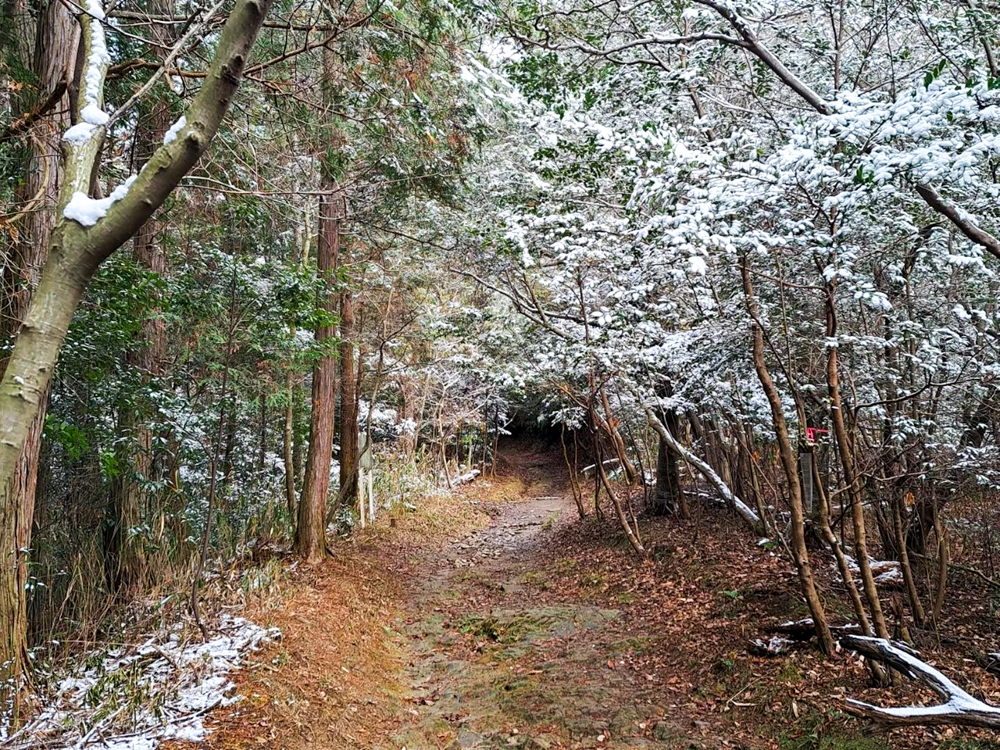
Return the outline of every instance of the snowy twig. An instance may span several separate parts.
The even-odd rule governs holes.
[[[868,703],[851,699],[847,700],[848,707],[858,714],[890,724],[901,725],[957,725],[996,729],[1000,729],[1000,708],[988,704],[974,697],[950,680],[941,672],[920,659],[905,645],[878,638],[859,636],[845,636],[839,640],[843,646],[882,663],[925,684],[941,697],[944,702],[930,706],[879,707]]]
[[[765,632],[787,635],[796,640],[808,640],[817,635],[813,618],[808,617],[797,620],[779,623],[764,628]],[[831,625],[830,629],[832,633],[846,635],[859,632],[861,628],[857,623],[849,623],[837,626]]]
[[[200,21],[192,23],[190,27],[173,46],[159,67],[139,89],[120,107],[110,116],[110,122],[114,122],[124,114],[152,88],[163,74],[167,72],[171,64],[184,48],[193,36],[206,27],[211,18],[216,14],[223,4],[224,0],[220,0],[208,10]]]

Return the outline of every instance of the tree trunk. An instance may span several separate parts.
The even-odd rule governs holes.
[[[267,393],[262,380],[259,398],[260,409],[259,430],[259,440],[257,462],[257,471],[262,477],[265,469],[267,447],[268,418]]]
[[[340,378],[340,501],[347,507],[353,507],[358,497],[358,485],[357,481],[359,433],[358,415],[357,378],[355,366],[355,328],[353,292],[349,289],[343,289],[340,295],[340,356],[339,360]]]
[[[788,485],[791,516],[792,550],[803,593],[812,616],[821,650],[828,655],[834,653],[834,643],[820,598],[815,584],[805,540],[801,484],[780,396],[773,382],[765,361],[763,331],[746,260],[742,259],[742,276],[747,305],[752,318],[752,334],[753,362],[760,382],[771,408],[772,418],[780,459]]]
[[[876,635],[882,638],[888,638],[889,634],[881,606],[877,589],[871,569],[867,549],[866,530],[860,482],[855,472],[852,446],[848,434],[840,392],[837,346],[828,344],[827,375],[830,400],[830,414],[851,510],[855,555]],[[831,282],[827,287],[826,309],[827,335],[828,340],[834,340],[837,334],[837,325],[835,305],[835,287]]]
[[[657,454],[656,483],[650,511],[653,516],[672,515],[678,513],[683,517],[687,517],[687,507],[683,499],[679,476],[677,455],[672,451],[666,440],[660,438]],[[676,441],[680,432],[678,415],[671,409],[663,409],[661,417],[663,425]],[[673,395],[673,388],[668,382],[659,397],[668,397]]]
[[[604,412],[604,417],[594,408],[594,414],[595,424],[601,427],[607,434],[610,442],[620,463],[626,483],[633,486],[639,482],[639,474],[632,463],[623,439],[618,429],[618,421],[613,415],[608,397],[604,386],[598,386],[598,392]]]
[[[662,441],[687,463],[702,474],[707,481],[713,485],[726,504],[733,508],[739,515],[757,531],[763,529],[762,518],[737,496],[706,461],[700,459],[673,437],[650,407],[646,407],[645,411],[650,424],[659,435]]]
[[[670,450],[665,441],[661,439],[658,446],[657,457],[656,482],[650,513],[655,516],[673,515],[679,512],[683,505],[682,501],[677,459]],[[666,421],[665,425],[667,429],[672,431],[670,421]],[[672,421],[676,424],[676,416]]]
[[[336,358],[332,345],[336,338],[334,319],[337,303],[336,280],[336,266],[339,247],[343,199],[334,181],[324,176],[324,194],[320,197],[317,254],[317,273],[326,285],[320,305],[329,318],[315,330],[315,338],[320,354],[313,369],[312,408],[310,419],[310,433],[303,490],[299,504],[295,546],[297,554],[311,563],[322,559],[327,555],[326,521],[329,492],[335,417],[336,377]]]
[[[401,375],[399,382],[399,387],[401,399],[401,419],[407,429],[400,436],[400,447],[404,456],[408,462],[412,461],[416,446],[419,415],[417,413],[417,389],[410,378]],[[411,424],[413,432],[409,430]]]
[[[186,124],[173,142],[160,146],[150,162],[104,214],[91,222],[89,211],[68,219],[62,212],[73,200],[78,207],[91,208],[87,201],[105,126],[86,123],[84,136],[62,143],[66,176],[59,189],[57,221],[49,243],[49,251],[38,284],[15,340],[0,385],[0,590],[0,662],[6,675],[18,676],[23,664],[25,594],[21,578],[24,574],[19,550],[30,548],[30,513],[24,513],[24,477],[33,482],[34,462],[29,463],[25,474],[23,455],[38,427],[54,368],[70,323],[88,284],[102,262],[130,239],[167,197],[205,151],[214,136],[240,82],[243,67],[271,0],[238,0],[225,24],[208,74],[188,110]],[[102,60],[80,79],[81,90],[75,105],[78,116],[88,101],[98,108],[102,104],[104,79],[109,61]],[[103,23],[92,14],[79,16],[84,59],[91,60],[91,52],[103,44]]]
[[[129,438],[119,456],[119,463],[123,468],[113,482],[106,511],[104,548],[106,579],[112,592],[144,585],[146,562],[143,543],[133,537],[131,530],[139,527],[148,503],[145,485],[155,479],[152,453],[153,433],[150,424],[154,419],[155,407],[146,400],[136,403],[126,403],[121,410],[119,432]],[[144,385],[163,376],[166,359],[166,328],[157,308],[142,321],[139,340],[135,349],[127,352],[126,368],[138,372]],[[152,157],[171,124],[170,110],[161,91],[151,102],[149,115],[138,117],[134,162],[144,164]],[[161,226],[151,218],[136,233],[133,244],[133,257],[139,268],[163,276],[166,272],[166,251],[157,238]],[[161,50],[169,48],[172,35],[165,24],[152,24],[151,31],[156,47]],[[148,6],[151,14],[170,14],[174,4],[166,0],[155,0]]]
[[[586,517],[586,512],[583,503],[582,491],[578,479],[578,471],[576,465],[570,461],[565,440],[565,424],[560,424],[560,438],[563,455],[567,470],[575,503],[576,504],[579,516],[582,519]],[[485,466],[485,446],[486,442],[484,437],[484,460],[482,465]]]
[[[925,612],[915,583],[906,543],[902,514],[905,501],[900,492],[892,502],[893,523],[900,567],[903,575],[914,623],[918,628],[924,626],[925,618]]]
[[[42,433],[49,387],[47,382],[39,393],[37,409],[31,418],[19,456],[0,480],[5,484],[0,491],[0,706],[10,679],[18,683],[26,668],[27,626],[25,589],[28,579],[28,563]],[[27,204],[22,214],[25,225],[17,241],[11,242],[10,255],[3,268],[0,328],[0,343],[6,344],[16,339],[46,261],[62,179],[61,162],[52,155],[58,154],[61,135],[69,124],[69,96],[64,92],[50,112],[37,120],[27,134],[32,145],[24,185],[19,197]],[[76,59],[75,42],[76,23],[66,6],[53,0],[46,5],[40,16],[36,31],[33,70],[38,82],[40,98],[72,81]],[[7,360],[0,363],[0,375],[7,370]],[[14,18],[4,20],[13,25]]]
[[[617,495],[611,486],[605,471],[603,455],[600,446],[600,439],[596,430],[591,430],[592,438],[596,447],[595,475],[598,481],[608,495],[620,525],[629,543],[639,555],[645,557],[646,551],[638,534],[638,523],[634,530]],[[591,400],[590,407],[590,423],[594,425],[597,421],[596,410]]]
[[[301,486],[304,482],[305,474],[305,460],[304,455],[306,451],[306,435],[308,428],[305,412],[306,401],[304,383],[304,376],[294,375],[295,382],[292,392],[294,399],[292,407],[293,419],[293,432],[292,461],[295,483]]]
[[[221,488],[224,492],[231,484],[234,467],[234,457],[237,429],[237,423],[236,412],[237,406],[235,400],[229,406],[228,413],[225,424],[226,425],[225,434],[226,439],[223,463],[223,478]]]
[[[285,384],[287,403],[285,407],[283,430],[283,460],[286,501],[289,518],[294,518],[296,510],[296,480],[294,456],[294,402],[295,398],[292,371],[286,372]]]
[[[936,534],[938,546],[938,579],[935,594],[935,599],[932,614],[932,621],[935,627],[939,626],[945,599],[950,554],[947,533],[942,520],[938,504],[936,500],[933,505],[934,515],[934,527]]]

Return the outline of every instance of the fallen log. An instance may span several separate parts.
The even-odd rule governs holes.
[[[580,470],[580,474],[587,478],[592,477],[598,467],[596,463],[587,466]],[[603,461],[602,464],[606,469],[620,465],[620,459],[614,458]]]
[[[476,479],[481,473],[479,469],[473,469],[465,474],[456,477],[453,481],[453,485],[461,485],[470,483]]]
[[[775,634],[780,634],[798,641],[807,641],[816,635],[815,627],[812,618],[805,618],[798,620],[785,622],[771,625],[764,628],[765,632]],[[848,623],[840,626],[830,625],[830,631],[837,636],[844,636],[861,632],[860,625],[853,623]]]
[[[1000,676],[1000,652],[976,652],[973,656],[980,667],[993,674]]]
[[[943,702],[935,705],[919,706],[883,707],[852,699],[847,699],[847,709],[859,715],[893,725],[957,725],[983,728],[996,730],[1000,728],[1000,708],[988,704],[974,697],[950,680],[940,671],[918,658],[917,652],[904,644],[890,642],[884,639],[850,635],[840,639],[841,645],[870,659],[880,662],[925,685],[939,695]]]

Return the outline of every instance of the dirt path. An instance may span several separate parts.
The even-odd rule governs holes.
[[[621,625],[621,610],[597,606],[580,598],[544,591],[542,571],[550,564],[559,529],[576,519],[577,513],[559,464],[551,453],[523,447],[506,456],[516,469],[517,480],[508,486],[517,493],[488,527],[449,544],[442,553],[425,559],[420,567],[427,572],[408,597],[402,629],[412,650],[407,672],[414,688],[409,719],[384,748],[580,748],[596,747],[617,748],[665,747],[673,733],[660,721],[663,709],[642,699],[645,689],[633,671],[616,669],[615,655],[605,649]]]
[[[211,750],[453,750],[623,748],[815,750],[882,750],[931,747],[994,748],[951,729],[881,733],[846,716],[842,696],[892,702],[892,698],[867,688],[862,664],[845,658],[828,661],[806,643],[779,658],[755,658],[745,646],[766,624],[805,616],[792,565],[779,554],[761,547],[730,514],[699,503],[692,520],[644,519],[640,529],[651,556],[640,561],[611,520],[577,519],[559,453],[523,443],[505,447],[507,471],[452,492],[425,497],[414,512],[399,508],[393,518],[337,544],[333,558],[311,569],[284,557],[255,572],[253,579],[273,581],[247,614],[259,623],[280,627],[283,641],[253,659],[237,680],[242,700],[212,717]],[[983,672],[969,681],[986,686],[992,678]],[[848,606],[831,600],[831,612]],[[914,700],[900,693],[898,704]]]
[[[719,727],[703,720],[725,690],[738,691],[750,677],[735,669],[721,679],[713,669],[732,647],[731,620],[710,624],[719,605],[718,584],[702,561],[661,540],[677,532],[676,525],[645,526],[660,559],[639,561],[610,520],[578,520],[559,452],[522,443],[506,446],[502,476],[478,481],[455,492],[426,498],[414,513],[400,509],[392,525],[384,523],[337,545],[333,559],[309,569],[285,559],[273,591],[248,616],[283,631],[282,642],[255,659],[237,680],[242,700],[214,717],[211,749],[338,750],[487,750],[495,748],[733,748]],[[706,636],[706,626],[722,635]]]

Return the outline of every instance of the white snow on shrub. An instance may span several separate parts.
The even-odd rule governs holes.
[[[178,630],[164,631],[137,646],[93,653],[78,661],[78,669],[69,675],[53,676],[51,692],[38,696],[43,709],[26,726],[8,735],[0,725],[0,746],[18,750],[37,747],[64,748],[92,747],[107,750],[155,750],[163,740],[201,741],[208,733],[202,720],[214,708],[237,702],[229,675],[240,667],[244,655],[281,636],[276,628],[265,629],[242,618],[223,614],[213,629],[213,637],[206,642],[184,640]]]

